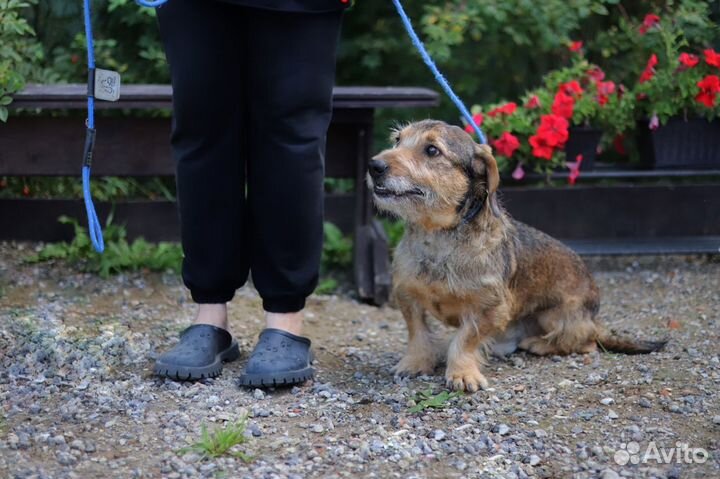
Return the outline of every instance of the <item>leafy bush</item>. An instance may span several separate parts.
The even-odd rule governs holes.
[[[92,16],[96,62],[98,67],[116,70],[121,74],[123,83],[169,83],[169,73],[157,26],[155,9],[139,7],[133,0],[103,0],[93,1]],[[86,77],[86,45],[82,13],[82,2],[71,0],[55,0],[34,5],[28,15],[29,20],[34,23],[45,50],[49,53],[46,65],[54,71],[62,82],[83,82]]]
[[[42,46],[35,37],[35,32],[23,15],[24,10],[37,3],[37,0],[0,0],[0,121],[5,122],[9,116],[7,107],[12,101],[11,95],[22,89],[28,79],[37,80],[44,78],[50,78],[41,66],[44,60],[43,50]]]
[[[324,222],[324,239],[321,264],[325,270],[338,269],[343,269],[349,267],[352,263],[352,241],[343,235],[342,231],[336,226],[329,222]]]
[[[75,234],[74,238],[70,243],[64,242],[47,244],[35,255],[26,258],[27,262],[41,262],[59,259],[78,265],[88,272],[98,273],[101,277],[106,278],[113,274],[128,271],[136,271],[144,269],[152,271],[165,271],[170,270],[179,273],[183,256],[181,248],[177,243],[161,242],[156,244],[150,243],[141,238],[137,238],[131,244],[127,241],[125,229],[121,226],[112,224],[112,217],[109,218],[104,229],[105,251],[101,254],[97,254],[93,248],[85,227],[81,226],[77,220],[64,216],[59,219],[60,223],[73,225]]]
[[[175,201],[175,180],[169,177],[128,178],[114,177],[92,177],[91,182],[91,189],[94,199],[101,201],[142,198]],[[39,198],[83,198],[82,183],[79,177],[0,177],[0,198],[26,197]]]

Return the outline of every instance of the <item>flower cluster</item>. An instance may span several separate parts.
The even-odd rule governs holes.
[[[665,19],[653,13],[646,15],[639,29],[639,42],[647,48],[649,57],[646,64],[639,77],[635,96],[638,101],[637,116],[649,119],[649,128],[655,129],[671,117],[680,114],[686,115],[690,112],[711,118],[715,115],[720,89],[720,53],[708,47],[701,52],[679,51],[690,47],[682,29],[672,17]]]
[[[551,160],[556,149],[562,149],[567,141],[569,136],[568,128],[569,124],[566,118],[557,114],[542,115],[540,125],[535,134],[529,138],[529,142],[532,147],[532,153],[535,157]]]

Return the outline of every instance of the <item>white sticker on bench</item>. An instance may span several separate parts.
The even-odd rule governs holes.
[[[117,101],[120,96],[120,74],[114,71],[101,69],[95,69],[95,76],[94,95],[96,99],[111,101]]]

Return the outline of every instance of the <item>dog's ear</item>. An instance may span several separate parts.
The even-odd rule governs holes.
[[[490,146],[484,144],[482,145],[476,144],[474,148],[474,156],[472,162],[473,169],[478,176],[484,175],[486,179],[487,195],[487,202],[493,214],[497,217],[501,216],[501,212],[497,200],[497,190],[499,186],[500,178],[497,163],[492,153]]]

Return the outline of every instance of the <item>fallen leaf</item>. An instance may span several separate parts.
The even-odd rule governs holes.
[[[668,329],[676,330],[681,328],[681,324],[678,320],[672,319],[668,321],[667,325]]]

